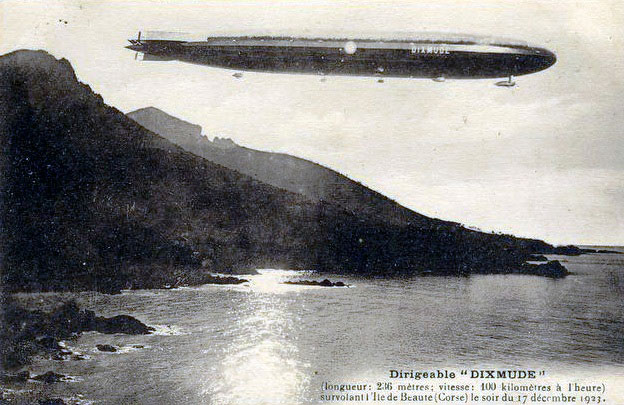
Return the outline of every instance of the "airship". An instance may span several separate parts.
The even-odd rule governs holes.
[[[181,33],[150,32],[142,37],[140,31],[136,39],[130,39],[127,48],[142,54],[144,60],[168,61],[173,60],[235,70],[235,77],[240,78],[243,71],[312,74],[325,76],[338,75],[375,76],[382,82],[384,77],[427,78],[440,82],[449,79],[474,79],[507,78],[507,80],[495,82],[498,86],[511,87],[515,85],[514,77],[542,71],[556,63],[556,55],[547,49],[530,45],[522,41],[463,35],[433,34],[416,34],[400,39],[292,37],[288,36],[210,36],[190,39]]]

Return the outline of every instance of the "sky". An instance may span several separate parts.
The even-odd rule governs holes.
[[[126,113],[149,105],[202,127],[206,137],[228,137],[243,146],[295,155],[330,167],[425,215],[455,221],[485,230],[543,239],[554,244],[624,245],[624,110],[621,106],[624,89],[624,5],[619,1],[417,1],[143,1],[139,2],[75,1],[21,1],[0,0],[0,54],[19,49],[41,49],[70,61],[79,79],[101,95],[106,103]],[[133,52],[123,48],[141,30],[181,31],[209,35],[267,34],[363,37],[403,37],[425,31],[483,35],[523,40],[556,53],[558,62],[545,71],[517,78],[516,88],[494,87],[495,80],[450,80],[440,83],[424,79],[386,79],[383,84],[370,77],[328,77],[322,83],[317,76],[245,72],[241,79],[233,78],[230,70],[174,62],[136,61]]]

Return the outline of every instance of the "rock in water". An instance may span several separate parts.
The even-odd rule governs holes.
[[[119,333],[130,334],[148,334],[156,329],[153,328],[146,325],[132,316],[124,315],[120,315],[109,318],[96,317],[95,324],[95,330],[102,333],[109,334]]]
[[[39,400],[38,404],[41,405],[65,405],[66,403],[63,399],[59,398],[50,398],[48,399],[43,399]]]
[[[540,264],[533,264],[525,263],[519,273],[524,274],[543,276],[551,278],[562,278],[570,274],[564,266],[557,260],[553,260],[546,263]]]
[[[64,375],[60,374],[58,374],[52,371],[51,371],[46,372],[46,373],[32,377],[32,379],[39,381],[41,381],[47,384],[51,384],[56,383],[62,381],[65,377]]]
[[[309,280],[287,281],[283,284],[298,285],[316,286],[329,287],[343,287],[348,286],[344,282],[340,281],[336,282],[332,282],[327,279],[321,281]]]
[[[327,279],[325,279],[318,284],[321,286],[329,287],[333,286],[333,283]]]
[[[104,352],[117,352],[117,350],[114,346],[106,344],[97,344],[96,347],[99,351]]]
[[[536,275],[540,275],[552,278],[561,278],[567,276],[569,273],[565,267],[557,260],[553,260],[546,263],[537,265]]]

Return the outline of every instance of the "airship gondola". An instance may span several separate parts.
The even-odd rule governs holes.
[[[448,36],[433,34],[420,34],[404,39],[307,38],[299,37],[245,36],[223,36],[207,37],[196,40],[183,39],[182,34],[152,33],[141,38],[140,32],[138,38],[129,40],[131,44],[127,48],[144,54],[143,60],[173,60],[241,71],[246,71],[387,77],[429,78],[438,81],[449,79],[476,79],[509,77],[508,81],[495,83],[507,87],[513,86],[512,76],[520,76],[544,70],[556,62],[556,55],[547,49],[530,46],[525,42],[470,36]]]

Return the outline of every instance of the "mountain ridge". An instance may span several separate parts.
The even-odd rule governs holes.
[[[239,145],[230,139],[215,137],[213,141],[203,134],[200,126],[173,116],[153,106],[149,106],[129,112],[126,115],[146,128],[188,151],[216,163],[245,174],[263,182],[288,191],[303,195],[315,201],[325,200],[341,206],[347,211],[362,215],[380,217],[383,222],[395,225],[418,225],[426,228],[432,226],[439,227],[462,228],[469,232],[492,234],[468,227],[456,222],[426,216],[406,207],[379,192],[369,188],[341,173],[313,161],[284,153],[264,151]],[[531,238],[513,237],[519,243],[524,244],[526,248],[538,254],[553,253],[567,254],[573,252],[572,247],[555,247],[540,240]],[[196,128],[193,134],[183,128],[191,125]],[[218,143],[224,139],[228,146],[225,151]],[[512,235],[497,234],[501,239]]]
[[[380,193],[363,186],[343,175],[312,161],[283,153],[261,151],[238,145],[230,140],[228,149],[222,147],[201,134],[201,129],[193,134],[183,131],[171,131],[177,124],[182,128],[190,123],[170,115],[154,107],[146,107],[125,114],[148,129],[160,135],[186,150],[219,164],[250,176],[279,188],[304,195],[316,201],[323,200],[335,202],[340,201],[362,202],[360,204],[343,206],[345,209],[366,215],[383,216],[385,221],[396,224],[415,224],[426,217],[404,207]],[[448,221],[432,219],[443,224],[458,225]]]

